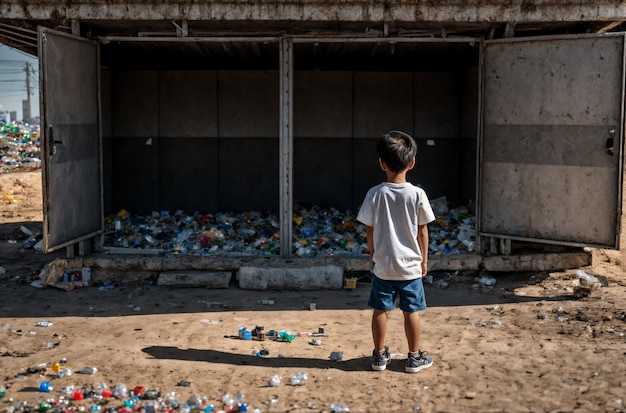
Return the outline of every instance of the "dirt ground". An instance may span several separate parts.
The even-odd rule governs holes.
[[[447,282],[449,288],[437,288],[437,283],[425,286],[429,308],[422,315],[422,348],[435,358],[433,367],[413,375],[403,372],[406,347],[400,311],[391,313],[387,340],[393,359],[386,372],[370,371],[370,311],[366,305],[370,285],[363,281],[355,290],[329,291],[252,291],[236,289],[164,288],[143,281],[107,289],[92,286],[67,292],[56,288],[37,289],[29,284],[55,255],[44,255],[22,245],[28,237],[21,227],[40,234],[42,225],[40,170],[0,174],[0,283],[0,383],[7,393],[0,400],[2,411],[23,402],[30,411],[52,408],[121,409],[152,412],[155,406],[163,411],[190,402],[192,409],[226,410],[221,399],[226,395],[243,394],[248,411],[281,412],[410,412],[626,412],[626,275],[622,251],[594,250],[593,266],[580,269],[588,274],[606,277],[609,285],[596,289],[588,296],[578,299],[573,293],[577,269],[551,273],[515,274],[488,274],[497,280],[494,286],[483,285],[471,274],[435,274]],[[239,329],[252,330],[257,326],[294,335],[293,340],[239,340]],[[138,386],[160,393],[159,401],[123,398],[123,388],[131,390]],[[102,382],[121,397],[107,399],[94,397]],[[60,377],[54,372],[55,362],[73,373]],[[306,374],[305,384],[293,385],[291,380],[301,372]],[[41,392],[40,383],[49,381],[54,390]],[[96,367],[96,374],[79,374],[81,368]],[[333,353],[342,355],[341,360],[332,360]],[[81,401],[72,401],[72,397],[87,397]],[[52,325],[38,326],[44,320]]]

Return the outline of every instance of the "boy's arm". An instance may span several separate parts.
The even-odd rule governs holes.
[[[366,224],[366,234],[368,249],[370,254],[371,262],[371,266],[373,269],[373,263],[374,247],[373,234],[374,228],[371,226],[367,226]]]
[[[428,229],[427,225],[418,225],[418,233],[417,238],[422,256],[422,265],[421,263],[422,271],[422,276],[425,276],[427,273],[428,255],[429,237]]]

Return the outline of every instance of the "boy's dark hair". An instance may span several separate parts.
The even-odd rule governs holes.
[[[401,131],[390,131],[382,136],[379,140],[376,147],[377,154],[392,172],[398,172],[407,168],[412,160],[416,155],[417,149],[417,144],[411,136]]]

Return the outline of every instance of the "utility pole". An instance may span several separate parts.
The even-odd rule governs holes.
[[[28,123],[32,123],[31,120],[31,97],[30,76],[30,64],[29,62],[25,62],[26,67],[25,72],[26,70],[26,77],[27,99],[27,104],[28,112],[27,116],[23,116],[23,121],[27,122]]]

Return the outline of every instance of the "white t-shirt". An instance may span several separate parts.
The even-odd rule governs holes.
[[[356,220],[374,228],[373,233],[374,253],[373,257],[374,267],[373,272],[377,277],[387,280],[410,280],[422,277],[421,264],[423,259],[417,238],[418,232],[418,225],[425,225],[435,220],[435,216],[427,196],[424,190],[408,182],[404,183],[394,183],[384,182],[368,190]]]

